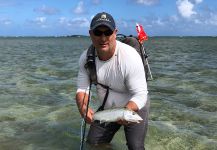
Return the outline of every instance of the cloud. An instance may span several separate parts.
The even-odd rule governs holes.
[[[75,9],[74,8],[74,13],[78,14],[82,14],[86,12],[85,11],[84,2],[82,1],[80,1],[77,5]]]
[[[58,23],[61,25],[71,27],[89,27],[90,21],[86,18],[77,18],[69,19],[65,17],[62,17],[58,19]]]
[[[195,19],[194,22],[196,24],[202,24],[202,21],[198,19]]]
[[[217,14],[216,10],[213,10],[208,7],[206,9],[198,10],[197,12],[194,10],[197,5],[203,2],[203,0],[177,0],[177,7],[180,15],[185,19],[185,18],[190,19],[190,18],[192,19],[187,21],[189,22],[190,21],[196,26],[200,25],[198,26],[204,27],[206,26],[207,28],[213,26],[217,26]],[[194,17],[191,16],[195,15],[194,16]],[[184,21],[183,19],[182,21]]]
[[[12,21],[9,19],[0,19],[0,24],[3,25],[7,26],[8,25],[12,24]]]
[[[47,18],[45,17],[36,17],[35,19],[29,20],[28,19],[28,23],[30,23],[30,24],[38,26],[42,28],[47,28],[48,27],[47,22]]]
[[[9,0],[5,1],[4,0],[0,0],[0,7],[5,7],[16,6],[20,4],[20,2],[13,1]]]
[[[155,24],[159,25],[160,26],[166,25],[165,24],[159,17],[155,22]]]
[[[116,26],[119,27],[125,28],[129,28],[129,24],[131,24],[131,21],[122,19],[118,19],[120,20],[116,20]]]
[[[217,14],[211,13],[210,12],[210,16],[205,22],[205,24],[216,26],[217,26]]]
[[[46,17],[38,17],[34,20],[40,24],[47,22],[46,21]]]
[[[202,2],[204,0],[194,0],[196,4],[198,4]]]
[[[179,21],[179,17],[177,15],[173,15],[169,17],[169,21],[171,22],[175,22]]]
[[[158,0],[131,0],[134,2],[138,4],[149,5],[153,5],[158,3],[160,1]]]
[[[178,0],[176,4],[177,4],[178,11],[182,17],[186,18],[190,18],[192,15],[197,14],[193,9],[194,9],[194,4],[192,3],[188,0]],[[200,0],[196,0],[198,1]]]
[[[56,14],[60,12],[58,9],[50,7],[48,7],[44,5],[43,6],[39,8],[35,8],[34,11],[37,12],[47,15],[52,15]]]

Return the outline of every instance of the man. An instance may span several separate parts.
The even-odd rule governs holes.
[[[148,116],[149,102],[147,96],[148,93],[144,69],[140,55],[131,47],[116,40],[116,35],[117,31],[114,19],[110,14],[103,12],[97,14],[91,21],[89,33],[96,52],[95,65],[96,63],[97,81],[101,84],[97,84],[97,93],[99,101],[103,103],[106,93],[106,89],[102,85],[109,86],[109,93],[104,105],[104,109],[107,109],[117,107],[125,107],[128,109],[135,111],[143,118],[143,122],[132,124],[128,124],[124,119],[117,122],[102,124],[96,121],[93,121],[94,112],[92,108],[88,108],[86,119],[85,117],[87,123],[91,124],[87,138],[87,142],[91,144],[95,144],[110,143],[114,135],[123,124],[124,128],[127,144],[129,150],[144,150],[144,142],[147,130],[148,122]],[[84,51],[79,60],[79,66],[78,81],[77,83],[78,87],[76,96],[76,100],[80,114],[83,118],[86,114],[90,80],[88,72],[85,67],[87,54],[87,51]]]

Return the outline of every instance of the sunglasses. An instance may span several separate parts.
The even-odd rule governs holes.
[[[102,36],[104,33],[105,36],[109,36],[113,34],[113,31],[109,29],[105,31],[101,31],[97,29],[95,30],[93,30],[93,34],[96,36]]]

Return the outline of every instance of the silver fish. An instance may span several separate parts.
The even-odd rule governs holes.
[[[113,109],[109,109],[101,111],[95,113],[93,117],[94,120],[98,120],[102,123],[103,122],[115,122],[119,120],[124,120],[128,122],[132,122],[137,123],[141,122],[143,119],[135,112],[131,110],[124,108],[117,108]]]

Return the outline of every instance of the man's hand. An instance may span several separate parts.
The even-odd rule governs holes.
[[[129,101],[125,107],[126,108],[130,110],[132,110],[136,112],[139,110],[139,109],[135,102],[131,101]]]
[[[93,109],[89,107],[88,110],[86,118],[85,115],[86,115],[86,107],[84,108],[83,106],[82,110],[79,110],[80,113],[83,118],[85,117],[85,119],[85,121],[89,124],[91,124],[93,121],[93,117],[94,113]]]
[[[117,121],[118,124],[123,125],[129,125],[131,123],[125,120],[120,119],[120,120]]]
[[[138,111],[138,107],[137,107],[136,103],[132,102],[134,101],[129,101],[125,107],[127,109],[135,111],[135,112]],[[125,125],[133,124],[133,122],[129,122],[125,120],[121,119],[117,121],[118,124]]]
[[[80,113],[83,118],[85,117],[86,122],[89,124],[93,121],[93,116],[94,112],[90,107],[88,108],[87,117],[86,114],[88,99],[88,94],[87,94],[83,92],[80,92],[76,94],[76,101],[78,108],[78,109]]]

